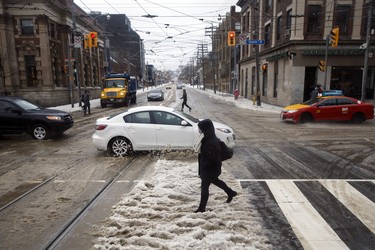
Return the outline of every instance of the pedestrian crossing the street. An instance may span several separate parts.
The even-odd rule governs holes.
[[[280,214],[285,217],[291,228],[304,249],[375,249],[375,205],[374,201],[375,181],[371,180],[331,180],[327,179],[315,180],[277,180],[273,179],[265,180],[240,180],[242,187],[247,188],[250,193],[255,192],[259,193],[259,188],[270,195],[262,195],[259,199],[265,199],[266,196],[279,207]]]

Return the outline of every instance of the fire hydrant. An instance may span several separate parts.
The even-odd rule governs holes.
[[[234,95],[234,99],[237,100],[239,95],[239,90],[237,89],[235,89],[233,95]]]
[[[254,95],[252,99],[253,103],[254,106],[256,103],[256,96]]]

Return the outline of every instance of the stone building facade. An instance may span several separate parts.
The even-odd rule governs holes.
[[[250,99],[258,93],[264,102],[281,106],[302,102],[308,99],[311,91],[317,84],[326,89],[342,89],[345,95],[361,99],[365,50],[359,47],[366,42],[367,15],[371,1],[359,0],[265,0],[256,1],[240,0],[236,4],[241,7],[241,34],[251,41],[261,40],[265,43],[260,45],[248,44],[246,41],[240,44],[240,82],[239,87],[240,95]],[[374,100],[375,60],[372,47],[369,46],[368,69],[367,80],[364,84],[366,100]],[[334,27],[339,27],[339,42],[337,48],[329,45],[331,37],[330,33]],[[319,61],[326,61],[326,71],[319,70]]]
[[[91,98],[99,98],[102,80],[112,56],[106,57],[105,50],[117,49],[106,44],[107,32],[104,25],[98,22],[98,18],[105,15],[91,16],[85,12],[71,0],[34,0],[27,3],[20,1],[13,2],[0,0],[0,95],[20,96],[46,107],[78,102],[84,90],[89,90]],[[91,32],[97,32],[98,46],[89,48],[84,45],[88,43],[87,36]],[[141,54],[141,45],[137,44],[137,53]],[[137,66],[137,74],[141,75],[139,67]],[[140,64],[139,59],[136,64]]]

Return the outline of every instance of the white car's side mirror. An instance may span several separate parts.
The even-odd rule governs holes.
[[[188,126],[188,125],[187,121],[183,120],[181,122],[182,127],[183,126]]]

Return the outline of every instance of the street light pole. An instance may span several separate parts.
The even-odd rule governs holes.
[[[367,82],[368,66],[369,49],[370,45],[370,34],[372,22],[372,12],[373,2],[372,0],[369,4],[368,15],[367,23],[366,36],[366,46],[365,50],[364,63],[362,80],[361,97],[361,101],[364,102],[366,98],[366,86]]]
[[[75,73],[77,83],[78,93],[78,99],[79,107],[83,106],[82,105],[81,100],[80,102],[81,92],[79,78],[79,74],[78,55],[78,45],[77,47],[75,40],[76,42],[76,17],[75,12],[73,8],[74,4],[74,0],[72,6],[71,4],[71,9],[73,25],[73,31],[74,45],[73,43],[74,49],[74,56],[75,66],[76,66],[74,71]]]

